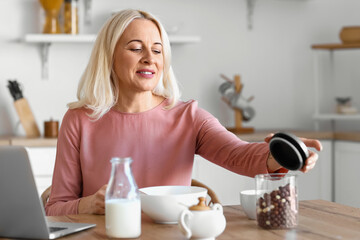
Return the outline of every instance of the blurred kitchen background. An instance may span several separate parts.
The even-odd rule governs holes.
[[[336,113],[336,97],[351,97],[351,104],[355,109],[360,107],[360,52],[356,48],[336,51],[311,49],[314,44],[341,43],[339,35],[343,26],[360,26],[360,1],[355,0],[166,0],[79,0],[79,35],[97,33],[106,20],[114,11],[129,8],[141,9],[152,13],[160,19],[171,36],[190,36],[197,40],[193,42],[172,44],[173,67],[181,87],[183,100],[196,99],[201,107],[213,114],[225,126],[234,126],[234,111],[222,101],[218,88],[224,81],[219,74],[223,74],[232,79],[238,73],[244,86],[242,93],[245,97],[256,96],[250,103],[256,112],[255,118],[243,125],[254,127],[256,131],[269,129],[273,131],[284,129],[299,131],[360,131],[360,118],[333,120],[327,117],[319,121],[313,118],[316,111],[315,102],[319,99],[319,112]],[[93,42],[82,42],[52,43],[48,50],[48,77],[43,79],[42,72],[40,44],[26,41],[26,35],[42,33],[44,13],[38,0],[0,0],[0,136],[24,136],[25,132],[19,123],[19,118],[13,105],[13,100],[7,87],[8,80],[15,79],[22,84],[23,94],[29,103],[42,135],[44,134],[44,122],[52,118],[60,123],[67,109],[66,104],[76,100],[77,85],[90,56]],[[320,182],[314,192],[326,188],[326,193],[315,197],[335,200],[335,161],[334,140],[331,136],[322,140],[327,148],[323,158],[326,162],[326,174],[314,176]],[[87,13],[91,22],[85,21],[85,1],[92,6]],[[38,147],[31,154],[37,156],[44,152],[44,148]],[[53,159],[54,146],[51,151],[44,155]],[[316,75],[321,79],[316,90]],[[359,144],[354,140],[350,144]],[[234,203],[234,198],[227,203]]]

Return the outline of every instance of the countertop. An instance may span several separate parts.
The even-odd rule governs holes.
[[[299,130],[281,130],[279,131],[292,133],[295,135],[299,137],[309,138],[321,140],[330,140],[349,141],[360,142],[360,131],[358,132],[341,132],[321,131]],[[268,134],[278,132],[279,130],[275,131],[271,130],[259,130],[249,134],[236,134],[240,139],[251,142],[261,141],[265,140],[264,139]]]
[[[239,138],[245,141],[254,142],[259,142],[264,141],[264,138],[271,133],[274,133],[279,131],[288,132],[292,133],[299,137],[310,138],[321,140],[336,140],[349,141],[360,142],[360,132],[338,132],[322,131],[300,130],[258,130],[253,133],[240,134],[236,134]],[[0,145],[14,145],[32,147],[56,147],[57,142],[57,138],[43,138],[45,137],[37,138],[16,137],[12,136],[0,136]]]
[[[55,138],[46,138],[42,137],[38,138],[15,137],[9,137],[3,136],[1,137],[0,138],[0,146],[3,145],[25,146],[28,147],[56,147],[57,143],[57,139]]]
[[[310,138],[321,140],[333,140],[334,138],[334,133],[330,132],[320,131],[298,130],[259,130],[252,133],[240,134],[236,134],[239,138],[245,141],[252,142],[259,142],[264,141],[264,140],[267,135],[281,131],[282,132],[288,132],[293,134],[299,137]],[[359,133],[359,138],[360,136],[360,131]]]

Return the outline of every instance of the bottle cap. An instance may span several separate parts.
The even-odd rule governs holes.
[[[292,134],[283,132],[280,132],[275,134],[272,138],[269,143],[270,152],[274,158],[280,165],[289,170],[297,170],[301,169],[304,165],[306,160],[309,156],[309,152],[306,146],[299,138]]]

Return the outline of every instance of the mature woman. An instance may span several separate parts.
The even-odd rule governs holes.
[[[49,215],[59,215],[85,213],[104,214],[104,196],[106,185],[109,179],[111,165],[109,161],[114,156],[125,157],[132,156],[134,177],[139,187],[159,185],[190,185],[194,154],[198,154],[210,161],[236,173],[252,177],[260,173],[285,171],[269,154],[268,137],[264,143],[251,143],[245,142],[226,130],[212,115],[197,106],[197,101],[184,102],[179,100],[179,90],[170,64],[171,56],[169,41],[167,35],[159,21],[147,12],[134,10],[124,10],[114,15],[105,23],[96,40],[89,63],[82,77],[78,90],[78,101],[70,104],[68,110],[63,119],[59,135],[51,195],[45,211]],[[302,171],[306,172],[315,166],[318,156],[312,151]],[[318,140],[303,139],[306,145],[320,150],[321,146]]]

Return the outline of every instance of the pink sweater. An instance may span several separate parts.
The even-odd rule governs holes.
[[[99,188],[108,183],[111,169],[110,158],[115,157],[129,157],[133,159],[132,168],[135,179],[139,188],[150,186],[167,185],[190,185],[193,165],[194,154],[198,154],[212,162],[236,173],[252,177],[260,173],[267,173],[266,161],[269,153],[268,143],[249,143],[241,140],[222,126],[214,116],[199,107],[196,101],[180,102],[173,108],[169,110],[162,109],[167,103],[166,99],[162,104],[148,111],[140,113],[123,113],[112,109],[97,121],[93,121],[86,115],[91,111],[84,108],[68,110],[63,119],[58,139],[56,162],[54,170],[51,195],[46,207],[46,215],[65,215],[78,213],[78,205],[80,198],[94,194]]]

